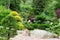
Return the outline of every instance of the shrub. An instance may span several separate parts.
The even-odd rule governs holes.
[[[54,30],[56,30],[52,32],[54,32],[60,36],[60,23],[54,27]]]
[[[23,30],[24,28],[24,26],[22,22],[23,21],[21,17],[22,16],[18,16],[20,15],[15,11],[11,11],[10,14],[11,15],[17,20],[17,27],[18,25],[17,29],[19,30]]]
[[[16,11],[12,11],[11,10],[10,15],[14,16],[17,20],[17,21],[21,21],[22,23],[22,19]]]
[[[18,27],[19,30],[23,30],[24,29],[24,25],[20,22],[17,23]]]
[[[21,21],[22,23],[22,18],[20,16],[16,16],[14,17],[18,20],[16,21]]]
[[[35,28],[31,25],[33,24],[31,24],[26,21],[27,22],[24,22],[25,29],[26,28],[29,30],[33,30]]]
[[[19,14],[15,11],[11,11],[10,14],[14,16],[18,16]]]
[[[39,14],[41,15],[37,15],[35,19],[38,20],[44,21],[45,20],[46,21],[47,20],[47,16],[43,13]]]

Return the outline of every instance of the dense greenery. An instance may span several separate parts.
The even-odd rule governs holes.
[[[45,1],[41,0],[7,0],[9,1],[5,0],[0,0],[0,35],[1,39],[0,37],[1,40],[5,40],[6,37],[6,40],[8,39],[9,40],[9,38],[14,36],[16,33],[17,35],[16,31],[19,30],[23,30],[27,28],[27,29],[31,30],[36,29],[40,29],[45,30],[56,33],[58,35],[60,35],[60,24],[56,16],[58,16],[56,14],[56,10],[59,9],[60,9],[60,0],[43,0]],[[30,21],[32,22],[29,22]]]

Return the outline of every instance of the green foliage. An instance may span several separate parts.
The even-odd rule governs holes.
[[[57,0],[59,1],[55,0],[57,1],[56,7],[56,9],[60,9],[60,0]]]
[[[55,33],[59,36],[60,36],[60,23],[58,24],[53,26],[46,29],[48,31]]]
[[[22,19],[16,11],[12,11],[11,10],[10,15],[14,16],[14,19],[15,17],[17,21],[21,21],[22,23]]]
[[[40,13],[42,14],[36,16],[36,20],[44,21],[45,19],[45,21],[50,19],[48,18],[49,17],[44,14],[45,13]]]
[[[32,4],[32,0],[28,1],[30,0],[27,0],[25,3],[25,5],[21,0],[20,9],[21,7],[21,12],[24,12],[29,13],[33,11]]]
[[[10,3],[6,0],[2,1],[4,0],[0,0],[0,5],[8,7],[7,6],[7,4]]]
[[[9,10],[3,6],[0,6],[0,23],[1,25],[1,20],[9,14],[10,10]]]
[[[33,11],[32,2],[34,0],[26,0],[24,4],[23,0],[21,0],[20,6],[21,12],[20,12],[24,20],[25,21],[26,21],[29,15],[33,15]]]
[[[0,40],[7,40],[7,30],[2,26],[0,26]]]
[[[6,6],[5,7],[15,11],[20,11],[20,5],[19,7],[20,3],[20,0],[3,0],[5,1],[1,0],[0,1],[0,5]]]
[[[14,11],[20,11],[20,0],[10,0],[10,9]]]
[[[17,21],[13,16],[9,15],[7,16],[3,19],[2,20],[1,22],[3,26],[7,31],[6,34],[7,32],[7,37],[8,39],[16,34],[17,27],[17,23],[16,25]],[[8,24],[8,25],[7,26],[7,24]]]
[[[55,33],[59,35],[60,37],[60,22],[55,28]]]
[[[42,1],[44,0],[40,0],[36,1],[38,0],[33,0],[33,2],[34,14],[39,14],[39,13],[44,11],[45,5],[46,0]]]
[[[36,24],[33,24],[34,29],[39,29],[46,30],[46,28],[48,28],[53,25],[48,24],[44,23],[46,24],[40,24],[34,23]]]
[[[55,9],[60,9],[60,1],[58,0],[3,0],[5,1],[1,0],[0,1],[0,25],[4,26],[2,27],[4,28],[0,28],[0,34],[1,32],[0,36],[5,37],[11,38],[10,37],[15,35],[17,29],[22,30],[26,28],[30,30],[37,29],[41,29],[45,30],[56,33],[56,34],[60,35],[60,25],[57,18],[55,13]],[[33,14],[35,19],[34,22],[29,22],[27,21],[28,17],[29,16],[32,15],[33,17]],[[51,23],[52,21],[52,25]],[[1,40],[3,40],[2,38]],[[14,11],[11,11],[12,10]],[[17,12],[16,13],[16,11],[17,11]],[[20,13],[17,13],[18,12]],[[22,17],[24,18],[21,18]],[[9,36],[8,37],[8,35],[9,35]]]
[[[56,16],[55,11],[55,7],[57,3],[57,1],[55,0],[50,0],[48,1],[47,2],[45,7],[45,11],[49,12],[48,13],[48,17],[49,16],[52,18]]]
[[[3,27],[1,28],[0,29],[0,36],[1,38],[0,39],[3,40],[7,40],[7,31],[2,25],[1,22],[7,15],[9,15],[10,10],[6,8],[6,7],[1,5],[0,8],[0,26],[1,26]]]
[[[55,30],[59,30],[54,28],[54,26],[58,25],[58,21],[56,17],[56,14],[55,14],[55,6],[56,6],[57,2],[56,0],[47,0],[45,3],[46,5],[45,5],[45,8],[43,12],[42,11],[41,12],[40,11],[38,12],[39,13],[39,15],[36,15],[36,17],[35,17],[35,22],[31,24],[33,29],[43,29],[43,30],[47,30],[48,29],[48,31],[56,33],[56,31]],[[36,7],[35,7],[37,9],[37,8],[39,5],[37,5],[37,3],[35,4]],[[51,20],[53,24],[51,24]],[[55,29],[53,30],[53,28]],[[39,9],[37,10],[38,11]],[[57,31],[57,32],[59,32]],[[37,5],[37,6],[36,5]],[[58,28],[59,28],[59,27]],[[55,31],[55,32],[54,31]],[[57,33],[58,34],[58,33]]]
[[[17,23],[18,27],[18,30],[22,30],[25,29],[24,25],[20,22]]]
[[[35,28],[31,25],[33,24],[31,24],[26,21],[24,23],[25,28],[27,28],[29,30],[33,30]]]
[[[24,21],[22,19],[20,15],[19,17],[19,14],[15,11],[11,11],[10,14],[12,16],[17,20],[17,27],[18,25],[17,29],[19,30],[23,30],[24,28],[24,26],[22,22]]]

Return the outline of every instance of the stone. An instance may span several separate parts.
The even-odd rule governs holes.
[[[58,36],[56,34],[48,32],[48,31],[36,29],[32,31],[30,31],[30,35],[31,37],[42,38],[57,38]]]
[[[17,32],[18,36],[20,34],[25,36],[29,36],[30,34],[29,30],[25,29],[26,30],[18,30]]]

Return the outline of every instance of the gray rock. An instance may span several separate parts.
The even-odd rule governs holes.
[[[18,36],[20,34],[25,36],[29,36],[30,34],[29,30],[25,29],[26,30],[18,30],[17,32]]]
[[[32,31],[30,31],[30,35],[31,37],[42,38],[57,38],[58,36],[56,34],[48,32],[48,31],[36,29]]]

